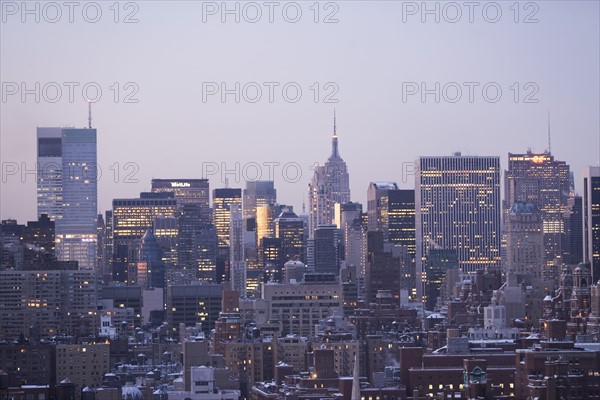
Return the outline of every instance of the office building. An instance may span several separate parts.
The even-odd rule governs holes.
[[[338,230],[336,225],[321,225],[316,229],[314,238],[308,240],[307,249],[307,253],[308,267],[310,271],[318,273],[327,273],[339,275],[340,261],[338,245]]]
[[[78,335],[92,334],[96,332],[94,325],[96,320],[97,300],[95,271],[91,270],[45,270],[13,271],[0,271],[0,327],[0,336],[6,340],[18,339],[20,335],[37,340],[58,335]]]
[[[219,248],[228,248],[230,244],[230,232],[231,210],[236,206],[242,207],[242,202],[241,189],[228,188],[213,189],[213,223],[215,226],[217,234]]]
[[[112,279],[118,282],[128,282],[127,272],[130,267],[136,264],[142,237],[152,228],[155,220],[160,217],[175,217],[176,209],[176,202],[173,193],[154,193],[142,192],[139,198],[123,199],[114,199],[112,212],[113,220],[112,234],[113,238]],[[156,229],[153,233],[160,242],[160,238]]]
[[[275,229],[275,237],[281,240],[281,261],[286,262],[292,260],[296,260],[304,262],[305,258],[304,256],[305,238],[304,222],[289,208],[285,208],[274,221]]]
[[[507,245],[506,252],[506,259],[504,263],[505,272],[525,274],[530,273],[537,278],[542,278],[542,272],[544,264],[543,231],[543,224],[541,213],[533,203],[513,202],[511,209],[506,215],[505,225]],[[543,278],[552,280],[552,276]]]
[[[308,191],[309,205],[309,222],[308,226],[309,238],[313,238],[316,230],[319,225],[326,225],[335,223],[334,218],[334,209],[336,203],[344,204],[350,201],[350,195],[349,176],[346,164],[339,154],[338,145],[338,140],[335,115],[332,139],[332,152],[325,165],[316,165],[313,177],[309,185]]]
[[[273,205],[276,204],[277,199],[273,181],[246,181],[246,187],[243,191],[243,216],[245,220],[249,219],[256,218],[257,207]]]
[[[39,217],[42,213],[48,215],[50,219],[54,221],[62,217],[62,128],[51,128],[37,127],[37,213]]]
[[[202,323],[202,330],[206,333],[210,332],[219,316],[221,310],[222,288],[221,284],[206,284],[183,285],[176,285],[168,286],[167,291],[167,304],[166,313],[167,321],[174,332],[178,331],[179,324],[183,324],[186,326],[193,326],[198,323]]]
[[[208,222],[210,217],[209,187],[209,183],[208,179],[152,179],[152,186],[151,190],[153,193],[172,192],[177,203],[179,209],[186,205],[195,205],[200,207],[201,211],[201,215],[204,222]]]
[[[508,153],[508,169],[505,173],[505,190],[504,213],[508,212],[511,208],[513,203],[517,201],[534,204],[540,211],[543,225],[544,247],[545,275],[553,275],[557,278],[558,268],[562,263],[562,245],[565,233],[565,211],[571,191],[570,167],[563,161],[555,160],[554,156],[547,152],[539,154],[529,152],[522,154]]]
[[[462,156],[458,152],[454,156],[442,157],[421,157],[418,161],[419,167],[416,176],[415,208],[416,212],[416,257],[417,281],[423,282],[424,261],[430,248],[453,250],[457,253],[459,265],[464,272],[470,272],[500,263],[500,165],[498,157]],[[421,284],[416,289],[422,289]]]
[[[589,167],[584,171],[583,178],[583,213],[584,253],[584,261],[591,264],[592,280],[595,282],[600,280],[600,167]]]
[[[62,128],[61,150],[62,166],[62,216],[56,219],[55,231],[56,251],[57,259],[61,261],[77,261],[80,269],[95,269],[96,265],[97,235],[97,180],[98,174],[97,165],[96,130],[90,127],[86,129]],[[55,151],[56,143],[51,145]],[[50,184],[54,185],[56,181],[52,180]]]

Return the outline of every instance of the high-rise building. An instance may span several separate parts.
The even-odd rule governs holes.
[[[505,228],[507,244],[506,253],[506,259],[504,263],[505,272],[510,272],[523,274],[530,273],[537,278],[542,278],[542,268],[544,264],[543,231],[543,224],[540,212],[533,203],[517,202],[513,202],[510,210],[505,217]]]
[[[231,206],[230,235],[230,255],[229,259],[230,267],[230,285],[231,289],[238,292],[240,297],[246,297],[246,263],[244,247],[244,220],[242,212],[242,208],[240,204],[235,204]]]
[[[244,219],[256,218],[256,207],[272,205],[276,204],[276,191],[273,181],[246,181],[246,187],[243,191],[243,213]]]
[[[304,223],[290,208],[285,208],[274,221],[275,227],[275,237],[281,239],[281,259],[284,263],[294,259],[303,262],[305,261],[304,253],[305,242],[304,229]]]
[[[350,223],[345,224],[344,241],[345,261],[348,266],[355,267],[359,275],[364,277],[366,273],[367,251],[367,227],[365,222],[366,218],[366,214],[362,214]]]
[[[233,188],[220,188],[213,190],[213,223],[215,226],[217,234],[219,248],[228,248],[230,245],[230,233],[231,211],[234,207],[242,205],[241,189]]]
[[[113,237],[112,280],[120,282],[128,282],[127,273],[128,269],[134,266],[137,262],[141,240],[148,230],[152,228],[155,220],[160,217],[174,217],[176,212],[176,202],[173,193],[154,193],[142,192],[139,198],[125,199],[114,199],[112,212],[113,216],[112,233]],[[155,236],[160,240],[155,230]]]
[[[313,239],[309,239],[308,248],[308,267],[312,272],[339,275],[340,265],[339,261],[338,240],[338,230],[336,225],[322,225],[317,228]]]
[[[394,182],[370,182],[367,192],[368,231],[378,231],[383,232],[383,237],[384,241],[389,241],[390,211],[390,206],[388,193],[391,191],[398,190],[398,185]]]
[[[90,128],[85,129],[67,128],[62,128],[62,217],[57,219],[55,228],[56,254],[59,261],[78,261],[80,269],[94,269],[96,265],[97,235],[97,182],[98,178],[97,163],[96,129]]]
[[[508,169],[505,173],[505,190],[504,213],[508,212],[516,201],[532,203],[540,210],[543,224],[544,244],[545,253],[544,258],[547,274],[557,274],[558,266],[562,264],[562,245],[565,233],[565,211],[571,190],[570,173],[570,167],[563,161],[557,161],[549,152],[538,154],[528,152],[524,154],[508,153]]]
[[[209,183],[208,179],[152,179],[152,187],[151,191],[155,193],[166,192],[173,192],[176,201],[179,209],[185,205],[192,204],[201,207],[203,217],[207,222],[210,215],[209,188]]]
[[[47,214],[51,220],[56,220],[62,218],[62,128],[49,128],[39,127],[37,130],[37,165],[38,170],[37,177],[37,213],[39,217],[42,214]]]
[[[162,256],[162,251],[154,234],[153,228],[150,228],[142,238],[138,257],[136,274],[137,278],[133,283],[140,286],[144,289],[153,288],[165,288],[165,268]]]
[[[308,191],[309,203],[309,237],[313,238],[316,230],[319,225],[326,225],[334,223],[334,208],[336,203],[344,204],[350,201],[350,195],[349,176],[346,164],[339,154],[338,145],[338,140],[335,115],[332,139],[332,152],[325,165],[316,165],[313,177],[309,185]]]
[[[600,280],[600,167],[594,167],[590,166],[584,171],[583,178],[583,220],[584,252],[583,256],[585,262],[590,263],[591,267],[592,279],[595,282]]]
[[[565,234],[562,247],[563,253],[563,264],[576,265],[584,261],[583,252],[583,204],[582,197],[572,191],[569,197],[566,210],[565,211]]]
[[[453,250],[457,252],[459,265],[464,272],[471,272],[500,262],[500,163],[498,157],[460,156],[457,152],[454,156],[440,157],[421,157],[418,162],[419,166],[416,176],[416,191],[415,195],[416,215],[416,258],[417,282],[424,282],[424,261],[430,248]],[[419,284],[416,289],[422,288]]]
[[[415,190],[411,189],[397,189],[388,191],[388,223],[389,240],[392,244],[405,246],[407,255],[413,260],[416,253],[415,204]]]
[[[174,331],[178,330],[179,324],[184,324],[187,326],[193,326],[198,323],[202,323],[202,328],[205,333],[210,332],[219,316],[221,310],[222,288],[221,284],[204,284],[182,285],[171,285],[167,287],[166,316],[167,321]]]
[[[6,340],[18,339],[21,334],[26,338],[40,339],[58,335],[91,335],[95,334],[94,326],[96,318],[94,313],[97,309],[97,294],[95,272],[91,270],[38,270],[22,271],[9,270],[0,272],[0,319],[0,338]]]
[[[423,269],[422,278],[424,286],[422,300],[425,309],[430,310],[434,310],[439,296],[441,295],[445,280],[450,270],[458,270],[459,266],[458,257],[456,250],[448,249],[442,249],[430,248],[426,257],[423,263]]]
[[[388,291],[395,300],[398,305],[400,304],[400,287],[401,259],[393,251],[391,245],[384,246],[383,232],[379,231],[368,231],[367,247],[368,251],[365,279],[366,283],[366,298],[367,302],[372,303],[376,302],[377,293],[382,290]]]

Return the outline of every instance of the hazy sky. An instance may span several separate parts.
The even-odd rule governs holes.
[[[365,203],[368,183],[373,180],[396,180],[404,188],[413,187],[414,178],[401,170],[420,155],[446,155],[459,150],[465,155],[499,155],[504,170],[508,152],[543,151],[547,148],[547,111],[551,111],[552,153],[572,166],[578,186],[582,168],[600,160],[599,92],[600,9],[598,1],[558,1],[479,3],[471,10],[462,3],[426,3],[430,9],[439,8],[439,23],[433,14],[421,14],[422,2],[378,1],[299,2],[251,3],[226,2],[228,9],[240,8],[239,23],[233,14],[222,14],[223,3],[146,1],[129,3],[81,2],[73,9],[72,24],[67,6],[28,2],[31,8],[39,6],[39,22],[21,10],[22,3],[2,1],[2,21],[0,29],[0,75],[2,87],[0,126],[2,171],[0,218],[35,219],[36,210],[35,175],[6,175],[16,165],[32,169],[36,160],[36,126],[86,126],[87,108],[81,87],[96,82],[103,94],[93,107],[93,126],[98,129],[98,160],[103,173],[99,183],[99,212],[110,208],[113,197],[133,197],[150,188],[151,178],[200,178],[204,169],[240,166],[240,174],[255,178],[258,164],[264,180],[270,169],[265,163],[281,163],[273,168],[279,202],[301,207],[315,162],[324,162],[329,154],[333,111],[336,107],[341,154],[348,165],[353,200]],[[223,82],[233,92],[240,83],[240,101],[236,104],[234,95],[208,95]],[[21,98],[22,83],[34,92],[39,81],[39,103],[31,93]],[[219,173],[210,177],[211,189],[224,186]],[[242,187],[234,173],[229,173],[229,187]],[[422,100],[420,93],[422,81],[432,91]],[[76,82],[72,103],[67,82]],[[282,177],[282,169],[288,163],[289,182]],[[439,103],[435,102],[435,82],[439,82]],[[96,19],[96,4],[102,13],[97,23],[87,22]],[[298,86],[303,93],[297,102],[293,102]],[[263,96],[254,103],[257,85]],[[297,180],[295,165],[301,166],[301,176]],[[56,85],[62,88],[62,96],[57,99]],[[122,23],[127,16],[138,23]],[[269,87],[273,88],[273,101],[269,102]],[[498,87],[503,93],[494,103]],[[96,96],[91,85],[87,95]]]

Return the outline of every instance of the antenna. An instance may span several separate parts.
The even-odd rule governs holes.
[[[551,138],[550,121],[550,111],[548,111],[548,153],[551,154]]]
[[[336,119],[336,110],[334,107],[334,113],[333,130],[333,135],[336,136],[337,136]]]
[[[90,100],[86,100],[88,101],[88,128],[91,129],[92,127],[92,103]]]

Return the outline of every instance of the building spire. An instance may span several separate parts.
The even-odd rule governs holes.
[[[336,118],[336,110],[334,107],[334,111],[333,128],[333,135],[336,136],[337,136]]]
[[[336,112],[334,107],[333,131],[332,140],[332,153],[330,159],[338,159],[340,158],[338,150],[338,142],[337,131],[336,116]]]
[[[88,101],[88,128],[91,129],[92,127],[92,103],[90,100],[86,100]]]

